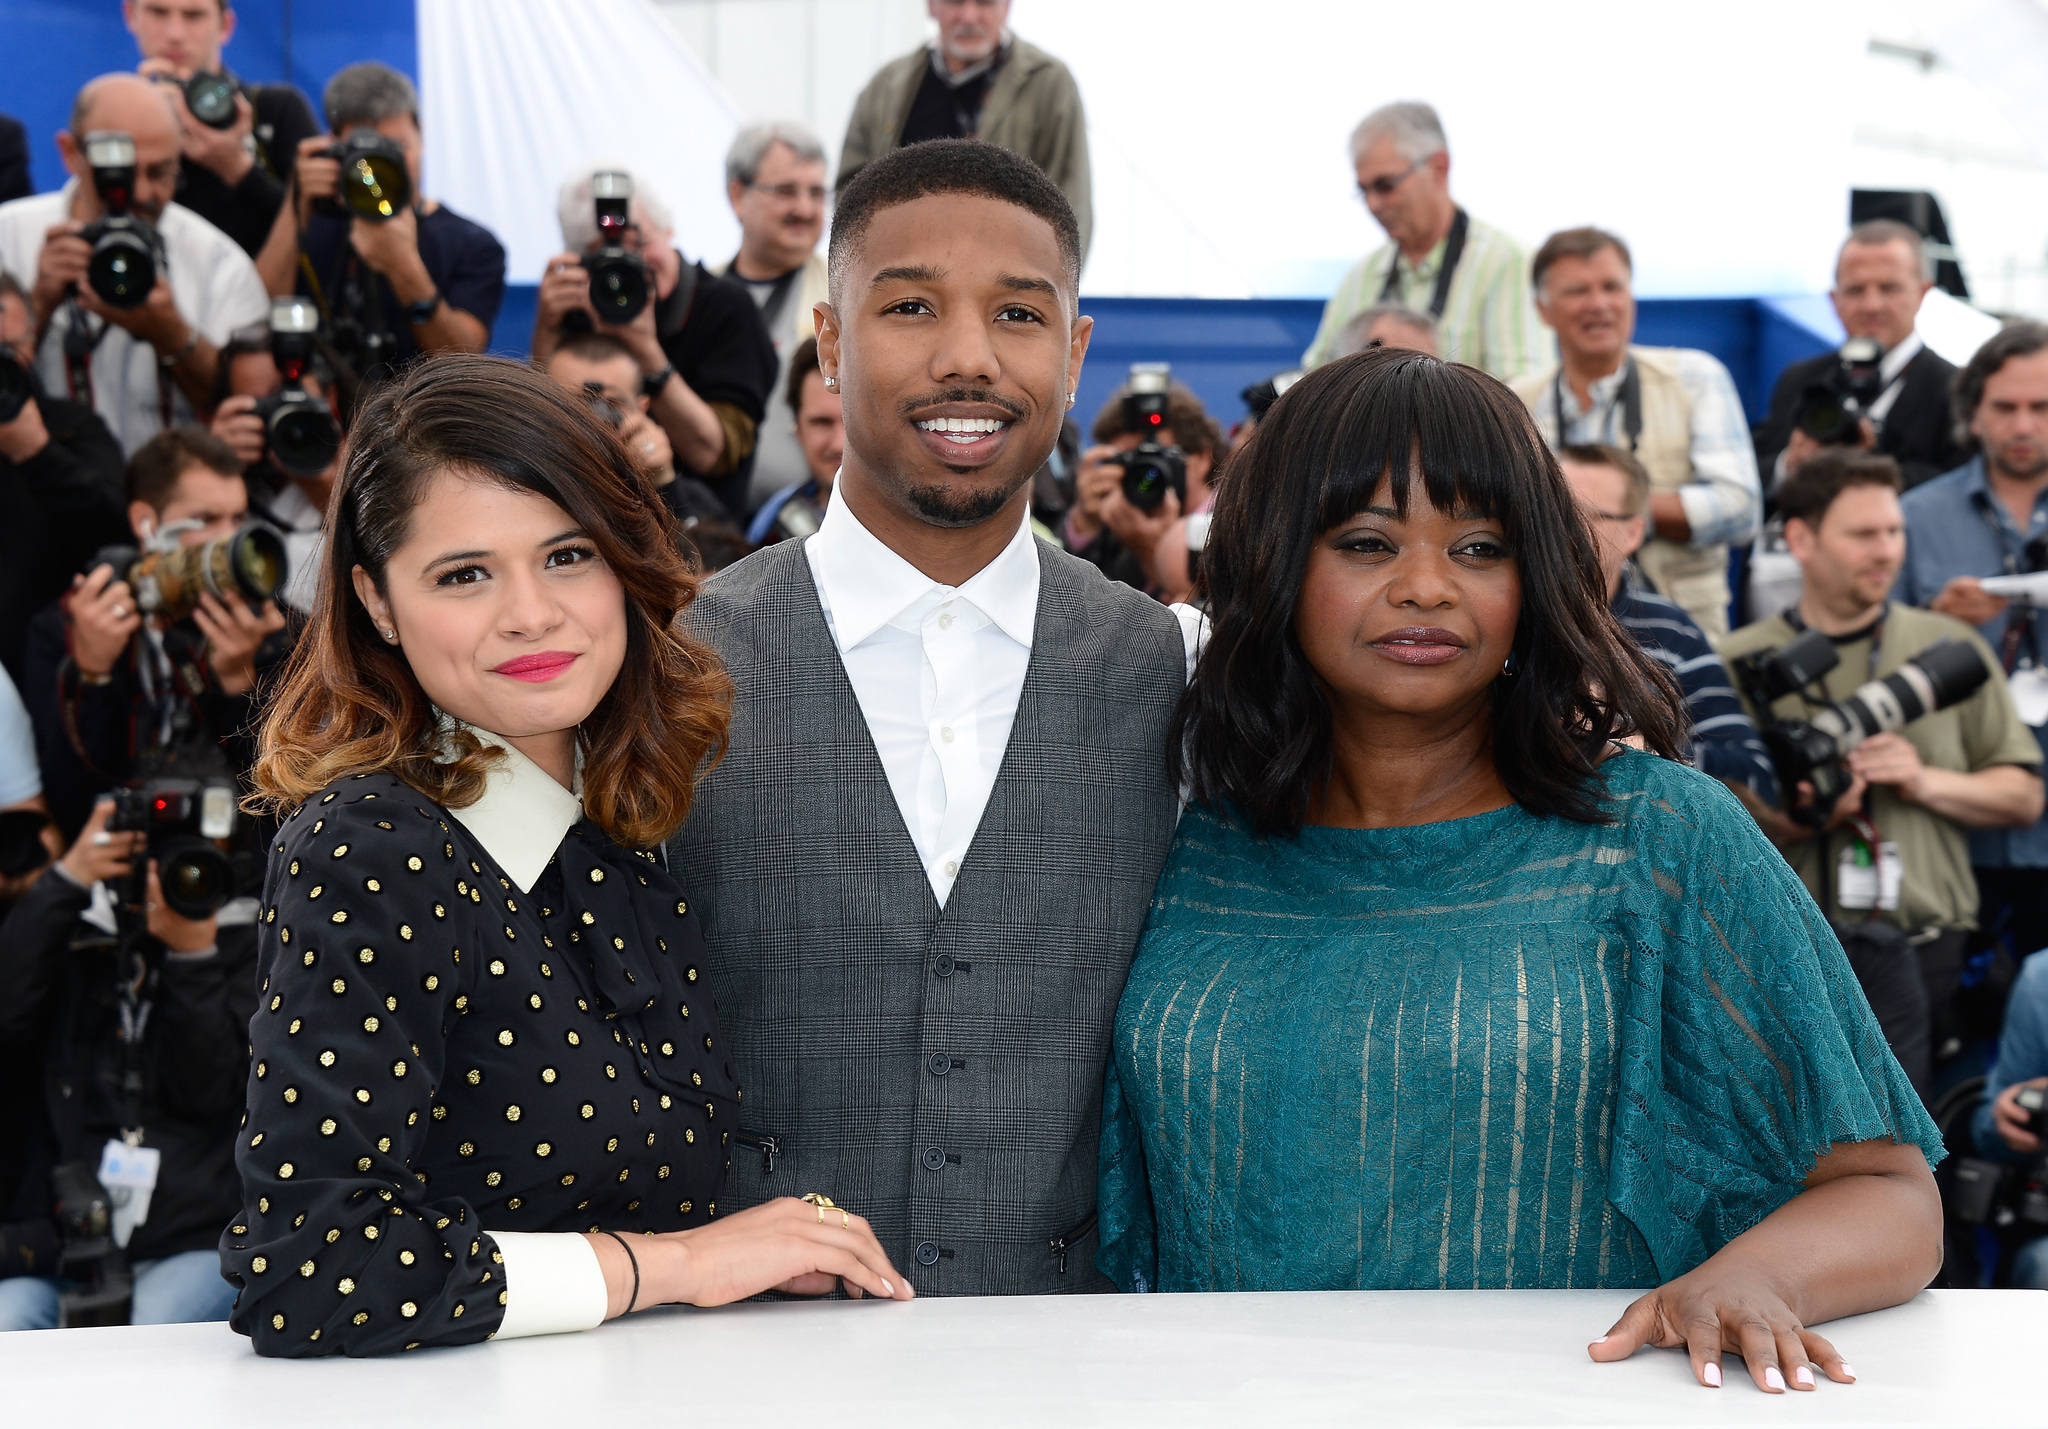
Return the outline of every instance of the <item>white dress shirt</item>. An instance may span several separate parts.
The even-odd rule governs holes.
[[[958,588],[927,577],[868,531],[844,499],[834,499],[805,550],[825,617],[903,818],[938,903],[944,907],[999,773],[1028,668],[1040,585],[1039,556],[1027,521],[1020,517],[1017,532],[997,557]],[[1204,620],[1191,606],[1174,606],[1191,671]]]
[[[237,329],[266,322],[270,301],[251,259],[233,240],[202,217],[175,203],[165,204],[156,227],[165,249],[166,275],[176,307],[186,323],[216,347],[226,344]],[[129,455],[164,427],[163,406],[167,398],[173,424],[199,420],[171,375],[163,371],[155,348],[124,330],[88,314],[85,319],[97,341],[88,365],[93,406]],[[21,198],[0,206],[0,266],[27,289],[34,282],[48,228],[69,219],[77,180],[73,177],[60,191]],[[37,371],[48,393],[85,399],[85,393],[72,394],[62,343],[73,313],[68,303],[52,316],[37,357]]]

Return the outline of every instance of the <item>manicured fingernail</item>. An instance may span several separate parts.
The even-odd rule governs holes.
[[[1783,1391],[1786,1387],[1785,1382],[1781,1373],[1774,1365],[1766,1368],[1765,1377],[1765,1383],[1768,1388]]]
[[[1607,1335],[1603,1335],[1590,1343],[1597,1345],[1606,1343],[1609,1338]]]
[[[893,1298],[894,1294],[894,1289],[892,1284],[885,1278],[882,1281],[885,1293]]]
[[[1795,1379],[1800,1383],[1806,1386],[1811,1387],[1815,1385],[1815,1380],[1813,1372],[1809,1366],[1801,1365],[1795,1370]]]
[[[1838,1366],[1843,1375],[1853,1380],[1857,1377],[1852,1367],[1845,1363],[1843,1363]]]
[[[1720,1365],[1710,1361],[1704,1366],[1703,1377],[1708,1387],[1719,1389],[1722,1385],[1722,1375]]]

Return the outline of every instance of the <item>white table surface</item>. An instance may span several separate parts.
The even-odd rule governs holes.
[[[769,1304],[648,1311],[591,1332],[415,1352],[380,1360],[263,1360],[222,1324],[0,1334],[0,1422],[24,1427],[96,1422],[154,1426],[457,1426],[644,1429],[648,1426],[933,1426],[1231,1425],[1907,1425],[2048,1426],[2048,1292],[1930,1291],[1904,1306],[1826,1327],[1861,1382],[1775,1397],[1756,1392],[1731,1356],[1726,1389],[1697,1387],[1680,1352],[1645,1350],[1621,1364],[1593,1365],[1584,1350],[1632,1298],[1628,1292],[1512,1291],[1120,1296]]]

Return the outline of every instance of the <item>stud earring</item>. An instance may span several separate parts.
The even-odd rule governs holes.
[[[385,628],[380,632],[387,642],[395,642],[397,638],[395,629]]]
[[[1518,662],[1515,654],[1512,650],[1504,662],[1501,673],[1502,677],[1513,678],[1518,672]]]
[[[1070,390],[1066,398],[1066,405],[1070,408],[1075,404],[1077,392],[1074,390]]]
[[[823,384],[827,391],[837,390],[838,382],[836,377],[824,377]]]

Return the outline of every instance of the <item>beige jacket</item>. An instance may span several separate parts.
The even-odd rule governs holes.
[[[1001,67],[984,103],[978,137],[1029,158],[1065,193],[1077,215],[1084,259],[1092,229],[1090,166],[1082,101],[1072,75],[1060,60],[1014,36],[1011,54]],[[896,147],[931,56],[930,48],[922,47],[881,67],[857,99],[846,135],[835,186],[840,193],[863,165]]]

